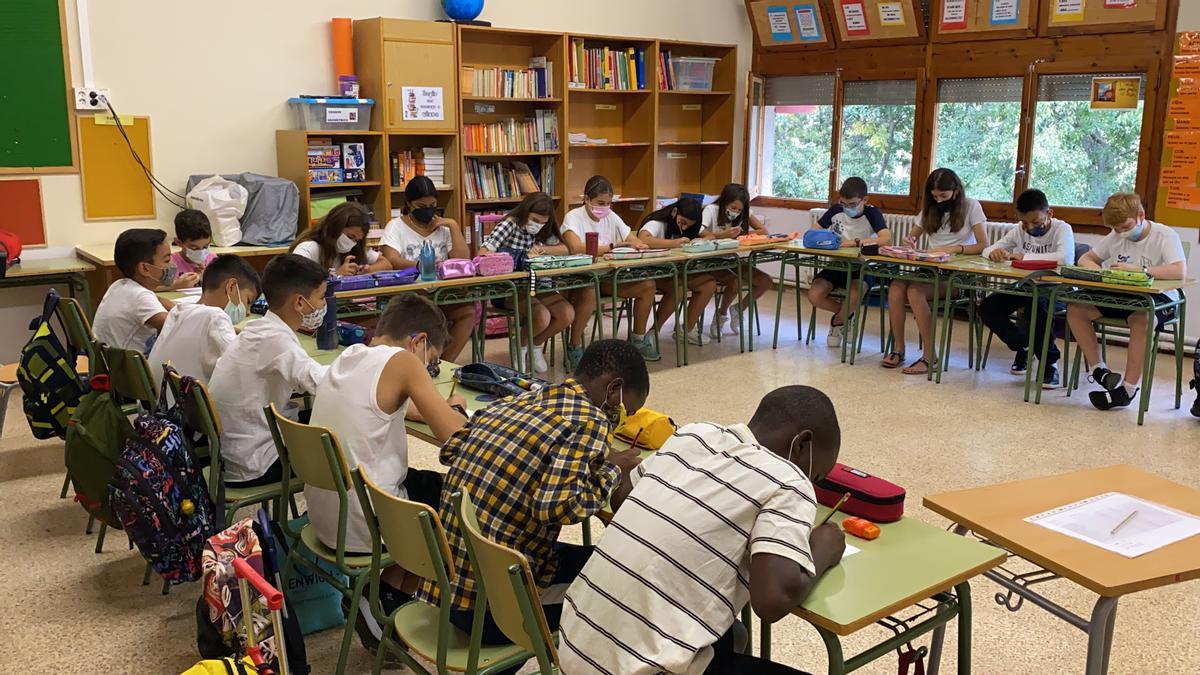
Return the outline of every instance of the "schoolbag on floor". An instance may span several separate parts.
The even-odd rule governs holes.
[[[30,328],[35,334],[21,350],[17,376],[23,395],[23,408],[32,433],[36,439],[65,438],[69,421],[80,401],[87,391],[84,380],[75,370],[77,354],[60,340],[51,325],[51,319],[56,316],[59,296],[52,288],[47,294],[42,311],[31,323]]]
[[[168,408],[166,390],[168,377],[164,377],[157,411],[140,414],[133,422],[133,432],[127,439],[108,489],[111,508],[131,541],[164,580],[170,583],[190,582],[200,578],[202,553],[205,542],[216,530],[215,509],[202,473],[185,441],[182,429],[182,402]],[[180,401],[184,401],[195,380],[184,376]]]
[[[108,486],[115,474],[117,463],[128,437],[133,433],[133,429],[110,388],[108,375],[96,375],[90,382],[91,391],[83,397],[68,424],[65,445],[65,463],[75,494],[75,501],[81,504],[90,515],[111,527],[121,529],[121,523],[114,515],[110,506]]]

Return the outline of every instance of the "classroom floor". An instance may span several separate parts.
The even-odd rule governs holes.
[[[670,348],[662,362],[654,365],[649,406],[668,412],[678,422],[709,420],[724,423],[748,421],[761,395],[778,386],[801,383],[818,387],[834,398],[843,430],[842,460],[893,480],[908,489],[908,515],[942,526],[947,523],[919,505],[929,493],[1126,462],[1193,486],[1200,486],[1200,422],[1186,414],[1192,392],[1185,392],[1184,410],[1172,410],[1173,379],[1170,359],[1161,360],[1152,405],[1144,427],[1137,427],[1135,410],[1097,413],[1080,393],[1067,400],[1062,390],[1049,392],[1041,407],[1022,403],[1022,380],[1008,375],[1009,356],[998,343],[986,373],[966,370],[965,330],[959,330],[951,367],[940,386],[879,368],[878,339],[869,332],[862,359],[855,367],[839,364],[836,351],[825,347],[823,325],[818,342],[806,347],[795,340],[793,321],[778,351],[769,350],[769,328],[764,315],[765,349],[740,356],[735,339],[693,350],[690,367],[675,369]],[[77,504],[57,498],[63,477],[61,443],[33,441],[14,394],[0,445],[0,508],[7,525],[0,529],[0,587],[0,634],[6,637],[0,656],[0,672],[113,673],[178,673],[196,661],[194,608],[198,587],[177,587],[164,597],[158,584],[140,586],[144,564],[118,533],[111,534],[101,555],[93,553],[94,537],[84,536],[85,517]],[[973,663],[975,673],[1075,673],[1083,670],[1086,636],[1031,605],[1014,614],[994,602],[999,587],[981,578],[973,581],[974,618]],[[1188,637],[1200,634],[1200,584],[1191,583],[1131,596],[1119,604],[1111,673],[1200,673],[1200,642]],[[825,672],[825,651],[815,631],[794,617],[774,626],[774,659],[814,673]],[[313,674],[333,671],[340,632],[328,631],[305,638]],[[1095,598],[1065,582],[1042,588],[1072,610],[1087,615]],[[436,468],[436,449],[416,441],[409,443],[413,467]],[[849,656],[885,634],[873,626],[844,641]],[[371,659],[356,643],[348,673],[369,673]],[[954,629],[949,630],[942,673],[955,672]],[[859,672],[891,675],[897,668],[891,655]],[[1123,349],[1114,349],[1109,362],[1123,363]],[[580,528],[570,528],[563,536],[578,542]],[[495,340],[488,353],[504,348]]]

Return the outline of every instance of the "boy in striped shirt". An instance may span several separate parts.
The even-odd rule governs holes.
[[[732,628],[747,601],[764,622],[776,622],[802,603],[822,574],[840,561],[845,547],[844,535],[834,523],[813,528],[817,507],[811,483],[831,471],[840,450],[840,429],[832,403],[822,392],[807,386],[790,386],[773,391],[763,399],[749,425],[692,424],[681,428],[661,449],[629,474],[634,486],[566,596],[560,625],[560,655],[563,673],[609,673],[627,675],[658,673],[798,673],[791,668],[736,653]]]

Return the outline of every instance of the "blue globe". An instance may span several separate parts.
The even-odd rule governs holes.
[[[444,10],[449,17],[456,21],[470,21],[479,16],[483,8],[484,0],[442,0]]]

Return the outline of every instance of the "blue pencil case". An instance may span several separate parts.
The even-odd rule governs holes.
[[[414,283],[418,279],[419,272],[417,267],[413,267],[402,270],[378,272],[372,275],[376,281],[376,285],[380,287],[406,285]]]

